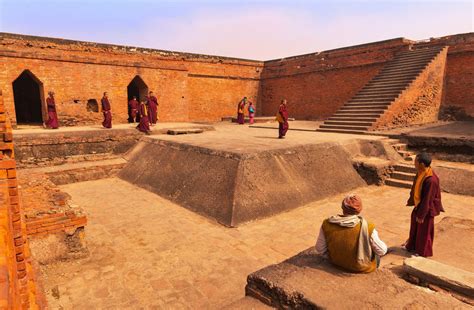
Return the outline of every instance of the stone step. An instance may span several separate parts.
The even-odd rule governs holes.
[[[405,67],[407,66],[398,66],[390,68],[383,68],[379,73],[379,75],[393,73],[409,73],[414,72],[421,71],[425,68],[425,64],[424,63],[422,64],[418,64],[420,65]]]
[[[405,80],[401,81],[369,81],[366,85],[367,88],[376,89],[382,88],[385,89],[393,88],[397,87],[401,87],[405,88],[409,85],[411,81],[409,80]]]
[[[400,172],[411,173],[416,173],[416,169],[411,165],[398,164],[394,166],[394,171]]]
[[[321,126],[320,124],[320,128],[325,129],[337,129],[348,130],[363,131],[367,131],[369,127],[370,126],[362,126],[344,125],[330,125],[322,124]]]
[[[322,132],[338,133],[355,134],[364,134],[365,132],[366,131],[358,130],[352,130],[338,129],[334,129],[320,128],[315,131]]]
[[[372,105],[379,106],[389,106],[393,100],[388,101],[389,100],[385,101],[350,101],[343,105],[346,106],[374,106]]]
[[[395,96],[401,93],[402,91],[402,89],[401,88],[397,89],[386,89],[382,88],[380,89],[364,89],[359,91],[356,95],[366,95],[374,94],[387,95],[391,95]]]
[[[370,93],[364,94],[357,94],[351,99],[371,99],[371,100],[375,98],[376,99],[380,98],[381,99],[389,99],[394,97],[394,95],[392,94],[386,94],[374,92],[375,93],[369,94]]]
[[[433,260],[421,257],[412,257],[404,260],[403,269],[408,274],[417,278],[423,282],[436,285],[467,296],[474,296],[474,273],[449,265],[444,264]]]
[[[331,117],[335,117],[337,118],[341,117],[345,118],[347,117],[356,118],[360,117],[361,118],[378,118],[380,115],[380,113],[362,113],[356,114],[358,113],[345,112],[341,113],[337,112]]]
[[[383,82],[405,82],[409,80],[413,79],[417,76],[401,76],[399,77],[376,77],[369,81],[368,84],[370,85],[375,83],[378,82],[378,83]]]
[[[365,122],[354,120],[338,121],[328,120],[323,123],[326,125],[336,125],[355,126],[370,126],[373,124],[370,122]]]
[[[357,114],[360,116],[378,116],[386,111],[383,110],[341,110],[343,111],[339,110],[334,114],[336,116],[353,114]]]
[[[424,58],[420,58],[404,59],[394,60],[388,63],[384,67],[384,69],[399,67],[399,68],[404,67],[408,67],[416,65],[427,64],[431,62],[434,57],[422,57]]]
[[[422,48],[424,49],[419,49],[403,51],[397,54],[397,56],[410,55],[418,54],[431,53],[438,53],[443,49],[441,48]]]
[[[337,111],[341,111],[340,112],[346,111],[350,111],[350,112],[354,111],[375,112],[379,112],[381,113],[385,111],[383,110],[386,110],[388,106],[364,106],[350,107],[346,107],[344,106]]]
[[[429,62],[430,64],[430,60],[418,60],[416,61],[411,61],[396,63],[391,63],[386,65],[382,70],[388,70],[405,69],[421,68],[423,69]]]
[[[393,172],[390,176],[391,179],[393,179],[407,181],[413,182],[414,178],[416,174],[403,172]]]
[[[363,91],[371,91],[369,92],[384,91],[388,92],[391,91],[400,91],[400,92],[406,89],[406,85],[397,85],[395,86],[365,86],[360,90]]]
[[[349,104],[376,104],[385,105],[389,104],[398,97],[397,95],[397,97],[387,98],[368,98],[366,99],[362,98],[358,98],[352,99],[346,103]]]
[[[385,179],[385,184],[391,186],[402,188],[406,188],[410,189],[412,185],[412,182],[401,180],[399,180],[390,178],[386,180]]]
[[[424,70],[412,70],[408,71],[392,72],[381,73],[377,74],[374,78],[375,79],[383,78],[402,77],[406,77],[415,75],[419,74],[419,73]]]
[[[203,133],[204,131],[203,129],[197,128],[176,128],[174,129],[169,129],[167,132],[168,135],[174,135],[191,134],[196,134]]]
[[[431,53],[427,53],[413,54],[408,54],[401,57],[395,57],[392,61],[402,60],[421,59],[430,58],[434,58],[440,52],[435,52]]]
[[[342,117],[344,116],[334,117],[334,116],[327,119],[329,121],[346,121],[350,120],[364,122],[370,122],[372,123],[376,121],[378,119],[376,118],[359,117],[355,116]]]
[[[396,151],[404,158],[406,158],[414,155],[414,153],[406,150],[398,150],[400,151]]]
[[[391,77],[375,77],[368,83],[373,84],[377,82],[401,82],[414,80],[417,76],[415,75],[411,75],[409,76]]]
[[[413,79],[411,79],[400,81],[372,81],[367,84],[368,87],[376,86],[377,87],[385,87],[398,86],[402,86],[406,88],[414,81],[414,77]]]
[[[407,149],[407,144],[403,143],[394,143],[396,144],[392,144],[392,147],[396,150],[398,150],[396,151],[402,150],[406,151]]]

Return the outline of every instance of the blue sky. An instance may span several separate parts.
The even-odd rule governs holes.
[[[415,40],[473,31],[474,5],[472,0],[452,1],[403,0],[383,1],[356,0],[348,1],[290,1],[286,0],[236,1],[211,1],[95,0],[0,0],[0,31],[25,34],[146,47],[161,49],[265,60],[399,37],[404,37]]]

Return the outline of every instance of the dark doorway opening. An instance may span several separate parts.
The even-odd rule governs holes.
[[[135,96],[138,101],[138,102],[145,101],[148,93],[148,87],[142,79],[137,74],[132,80],[129,84],[127,88],[128,100],[129,101]],[[128,107],[128,115],[129,115],[128,121],[129,123],[133,122],[133,119],[131,119],[130,112],[130,107]],[[137,114],[135,122],[139,122],[140,118],[140,114]],[[127,101],[127,106],[128,106],[128,102]]]
[[[36,123],[41,124],[43,121],[42,104],[43,106],[43,86],[39,79],[32,74],[29,70],[24,70],[21,74],[13,83],[14,105],[15,103],[16,120],[18,124],[32,124]]]
[[[86,108],[88,112],[92,112],[97,113],[99,112],[99,108],[98,103],[96,99],[89,99],[87,103],[87,104]]]

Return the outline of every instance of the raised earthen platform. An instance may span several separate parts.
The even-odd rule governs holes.
[[[304,205],[309,202],[347,191],[366,184],[353,167],[351,157],[362,153],[386,156],[382,140],[375,137],[368,140],[355,140],[348,137],[339,142],[330,142],[330,138],[308,133],[297,133],[301,138],[283,140],[274,138],[269,130],[252,130],[235,125],[219,127],[217,131],[196,135],[143,137],[139,143],[127,156],[129,162],[119,174],[120,178],[144,188],[196,212],[215,219],[226,226],[236,226],[245,222],[269,216]]]

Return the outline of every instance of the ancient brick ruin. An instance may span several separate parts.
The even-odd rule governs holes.
[[[257,104],[257,115],[272,115],[281,98],[287,98],[292,104],[292,116],[298,119],[309,119],[322,120],[331,116],[353,97],[395,58],[404,53],[442,48],[441,54],[426,68],[422,67],[415,74],[409,87],[390,111],[391,117],[384,116],[374,128],[400,126],[405,124],[397,115],[411,114],[402,101],[408,99],[426,103],[426,98],[437,94],[437,98],[433,104],[432,118],[411,120],[418,123],[432,121],[441,106],[441,110],[456,110],[457,116],[472,117],[474,113],[470,99],[473,95],[472,78],[472,56],[474,37],[472,33],[455,35],[418,42],[401,38],[268,61],[258,61],[121,46],[1,33],[0,38],[0,57],[5,64],[0,72],[0,87],[3,91],[6,109],[14,126],[17,122],[40,123],[45,119],[45,98],[47,91],[55,89],[59,119],[63,125],[93,124],[99,122],[101,115],[98,103],[104,91],[108,91],[114,113],[114,123],[125,123],[127,119],[127,101],[133,95],[142,100],[148,90],[154,90],[160,103],[160,121],[217,121],[224,117],[234,115],[236,102],[245,94]],[[431,76],[427,85],[426,79],[432,66],[440,76],[436,82]],[[29,100],[31,105],[28,116],[21,108],[23,100]],[[21,98],[22,90],[28,90],[29,98]],[[397,68],[391,68],[392,76]]]
[[[440,120],[472,120],[474,116],[474,33],[460,34],[420,41],[400,38],[273,60],[260,61],[4,33],[0,33],[0,125],[2,141],[0,151],[1,208],[0,213],[1,257],[0,306],[13,309],[44,308],[46,301],[30,250],[43,268],[51,262],[66,261],[85,256],[84,233],[92,220],[64,189],[63,185],[104,179],[150,192],[225,226],[234,227],[272,216],[370,184],[410,187],[414,175],[409,148],[414,151],[429,149],[446,162],[439,163],[435,168],[443,180],[442,190],[448,193],[473,196],[472,133],[465,133],[465,124],[453,124],[455,134],[446,138],[435,130],[425,135],[423,129],[394,137],[391,130],[434,123]],[[245,95],[256,104],[257,115],[264,121],[272,121],[281,99],[286,97],[290,104],[290,116],[298,120],[318,121],[318,128],[295,128],[305,133],[280,145],[257,128],[253,134],[231,128],[215,129],[235,114],[237,103]],[[272,285],[283,283],[288,268],[299,274],[304,272],[311,250],[249,276],[246,293],[274,306],[317,305],[300,298],[289,300],[294,292]],[[127,102],[133,95],[143,101],[148,91],[154,91],[159,100],[159,123],[146,138],[132,126],[125,127],[128,117]],[[54,90],[61,130],[49,131],[37,128],[47,117],[45,101],[48,90]],[[102,117],[100,99],[105,90],[111,99],[114,124],[124,124],[109,130],[98,129]],[[139,230],[127,239],[145,247],[148,231]],[[396,288],[414,295],[417,291],[397,277]],[[107,237],[110,241],[127,230],[119,225]],[[170,290],[164,279],[150,285],[164,290]],[[158,226],[161,214],[154,209],[155,221],[148,229]],[[257,234],[255,249],[268,243]],[[60,299],[58,290],[49,288],[50,298]],[[107,288],[93,297],[109,299]],[[426,297],[425,306],[436,304],[436,297]],[[258,258],[255,267],[275,261]],[[338,140],[336,133],[359,134]],[[246,265],[227,257],[230,266]],[[107,260],[107,277],[115,266]],[[374,283],[383,283],[385,274],[379,274]],[[180,280],[175,283],[177,288],[190,284]],[[233,240],[242,254],[243,242]],[[292,226],[290,236],[298,230],[298,223]],[[137,208],[133,199],[125,208]],[[178,239],[187,239],[188,235],[180,231]],[[173,240],[166,230],[159,235]],[[202,291],[211,296],[215,292],[207,288]],[[119,191],[120,200],[128,200],[127,196]],[[235,229],[230,234],[240,236],[241,231]],[[309,133],[321,136],[315,140]],[[130,272],[132,279],[140,277]],[[387,277],[396,277],[387,271]]]

